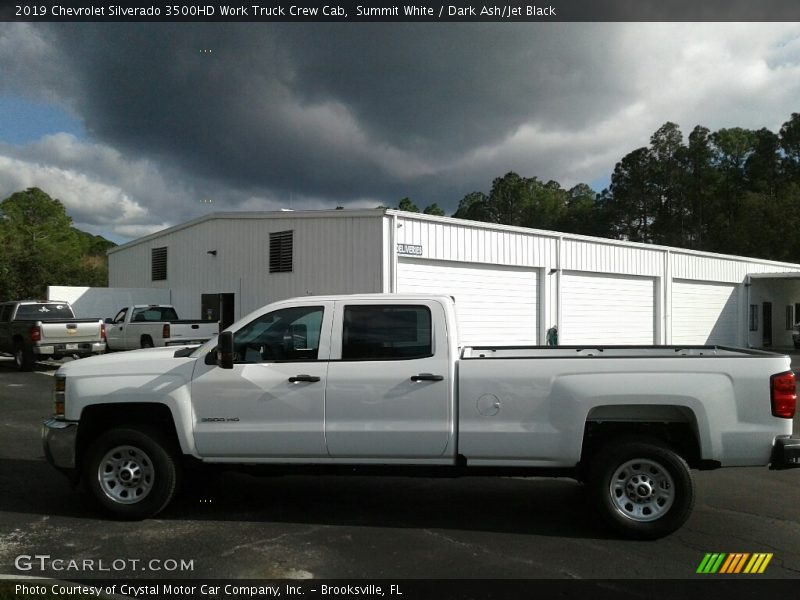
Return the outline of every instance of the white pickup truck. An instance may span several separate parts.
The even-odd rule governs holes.
[[[125,355],[110,355],[63,365],[55,375],[55,414],[42,428],[47,460],[68,475],[82,478],[101,505],[123,519],[154,516],[173,499],[183,459],[232,465],[268,465],[281,472],[309,464],[324,472],[353,471],[462,475],[568,476],[586,482],[592,501],[606,521],[624,535],[645,538],[661,537],[679,528],[692,511],[695,493],[691,469],[760,465],[778,469],[800,466],[800,438],[790,437],[796,404],[795,378],[786,355],[718,347],[459,347],[453,301],[445,296],[361,295],[299,298],[272,304],[250,314],[199,348],[141,350]]]
[[[180,320],[174,307],[170,305],[152,305],[135,305],[122,308],[113,319],[106,319],[106,340],[109,350],[120,350],[193,344],[200,344],[217,335],[220,325],[216,322],[197,320]]]

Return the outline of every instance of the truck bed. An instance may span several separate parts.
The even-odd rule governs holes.
[[[458,372],[459,451],[473,464],[489,465],[520,461],[527,466],[567,466],[581,459],[582,442],[588,429],[607,423],[630,423],[677,424],[698,436],[701,461],[722,466],[766,465],[770,460],[771,447],[762,440],[792,433],[792,419],[776,419],[771,412],[770,377],[790,370],[790,357],[766,351],[715,346],[633,346],[485,347],[463,347]]]

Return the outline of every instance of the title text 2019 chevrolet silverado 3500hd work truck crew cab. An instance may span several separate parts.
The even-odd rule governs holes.
[[[718,347],[459,348],[453,300],[436,296],[362,295],[301,298],[274,303],[250,314],[199,348],[142,350],[66,364],[55,374],[55,416],[42,427],[46,454],[53,466],[81,477],[101,505],[121,517],[140,518],[156,514],[172,500],[184,456],[210,463],[269,464],[284,470],[301,465],[336,468],[425,473],[571,476],[584,482],[601,515],[622,534],[638,537],[657,537],[675,531],[687,518],[695,502],[691,469],[758,465],[785,468],[800,465],[800,439],[790,437],[796,402],[795,379],[787,356]]]

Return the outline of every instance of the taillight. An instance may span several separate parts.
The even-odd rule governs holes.
[[[101,339],[105,341],[106,339],[106,330],[105,323],[101,323]]]
[[[170,337],[170,327],[169,323],[165,323],[163,326],[162,333],[162,338],[166,339]]]
[[[771,411],[773,416],[781,418],[793,418],[796,410],[797,393],[796,392],[796,379],[793,372],[789,371],[783,373],[772,375],[770,379]]]
[[[32,326],[30,332],[30,337],[32,342],[37,342],[41,340],[41,328],[38,326]]]

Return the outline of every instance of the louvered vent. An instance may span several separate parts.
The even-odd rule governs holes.
[[[280,232],[270,233],[270,240],[269,273],[287,272],[292,272],[293,260],[293,230]]]
[[[167,247],[163,247],[161,248],[153,248],[151,252],[151,267],[152,281],[167,280]]]

